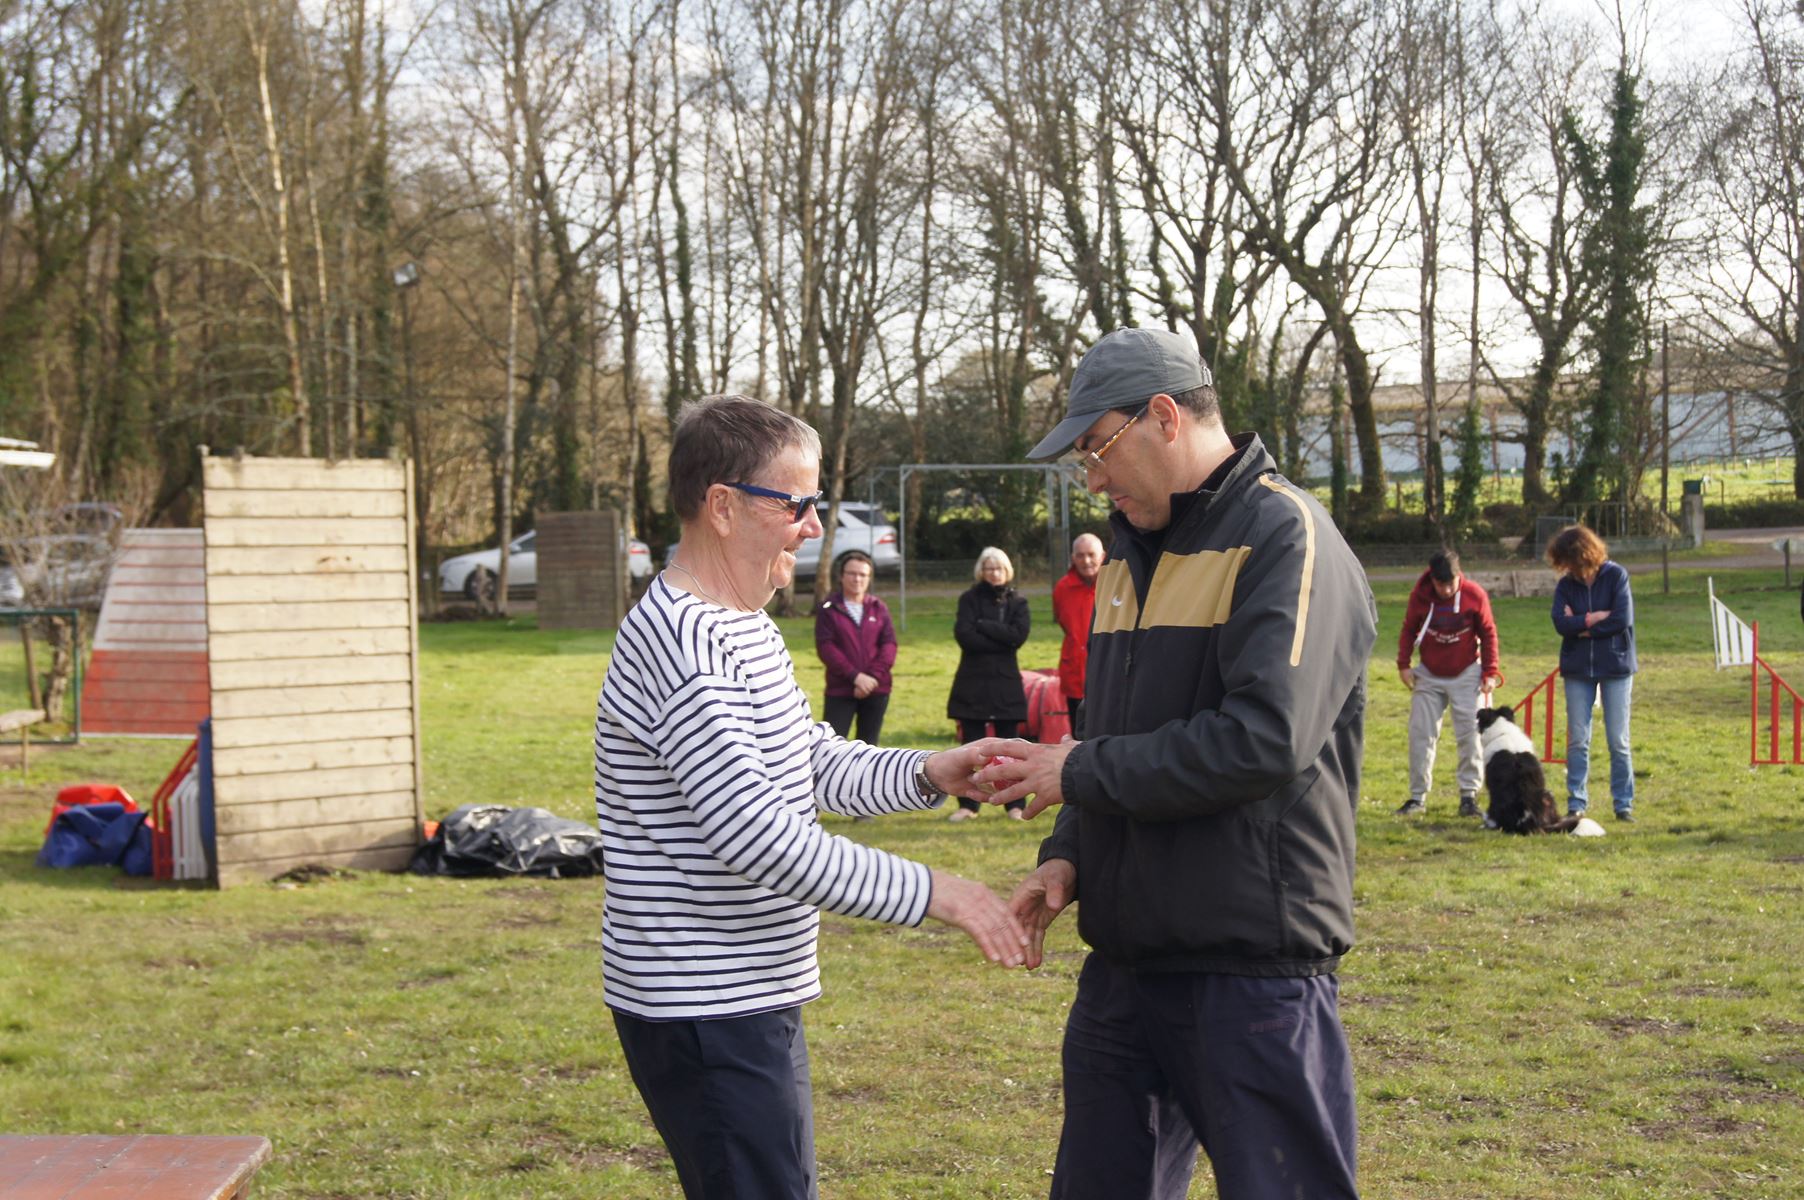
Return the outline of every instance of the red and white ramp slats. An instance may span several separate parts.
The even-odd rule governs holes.
[[[83,733],[191,738],[209,710],[204,542],[200,529],[135,529],[125,531],[101,610],[92,660],[83,691]]]

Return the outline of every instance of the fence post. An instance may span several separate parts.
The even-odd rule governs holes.
[[[1759,662],[1758,645],[1758,623],[1754,621],[1752,625],[1753,633],[1753,651],[1750,668],[1750,766],[1758,765]]]

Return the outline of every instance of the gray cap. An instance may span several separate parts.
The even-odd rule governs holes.
[[[1109,333],[1096,342],[1084,356],[1070,380],[1066,417],[1026,455],[1030,460],[1045,461],[1064,455],[1101,414],[1110,410],[1139,407],[1158,394],[1174,395],[1213,383],[1190,335],[1149,328],[1122,328]]]

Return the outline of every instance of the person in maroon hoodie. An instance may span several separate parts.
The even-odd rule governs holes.
[[[853,550],[841,559],[840,588],[825,599],[815,613],[816,650],[825,666],[826,680],[824,718],[842,738],[849,738],[855,716],[857,721],[857,739],[874,746],[878,745],[892,684],[891,670],[897,655],[897,639],[887,606],[869,591],[873,576],[873,561],[864,552]]]
[[[1476,796],[1483,778],[1476,715],[1481,696],[1487,697],[1502,682],[1496,629],[1486,591],[1461,575],[1458,555],[1449,550],[1433,555],[1409,597],[1399,641],[1397,664],[1402,682],[1413,692],[1409,725],[1409,798],[1396,812],[1401,815],[1424,813],[1443,714],[1451,708],[1453,732],[1459,754],[1457,773],[1461,816],[1481,816]],[[1412,668],[1412,660],[1419,650],[1420,665]]]

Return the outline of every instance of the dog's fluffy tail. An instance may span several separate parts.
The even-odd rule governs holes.
[[[1562,818],[1553,820],[1543,825],[1541,831],[1551,833],[1569,833],[1576,829],[1583,818],[1580,814],[1572,814]],[[1555,811],[1554,806],[1556,802],[1554,796],[1549,792],[1543,792],[1544,799],[1543,803],[1548,806],[1547,811]]]

